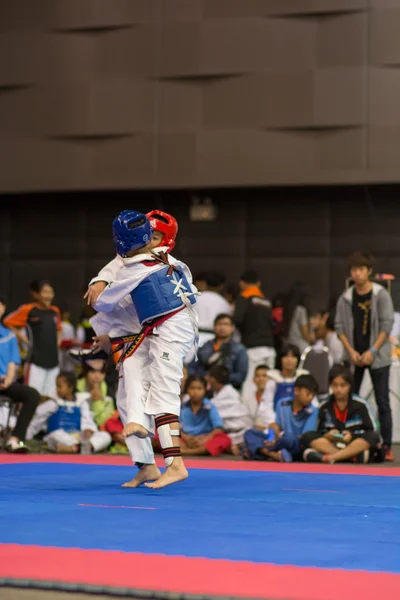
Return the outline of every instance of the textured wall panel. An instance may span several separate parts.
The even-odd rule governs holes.
[[[159,109],[152,115],[157,117],[157,126],[162,133],[167,132],[190,132],[201,130],[203,123],[203,95],[209,87],[213,87],[213,82],[207,85],[198,80],[178,80],[174,81],[162,81],[157,83],[154,88],[154,101]],[[216,85],[221,80],[217,80]]]
[[[359,170],[365,166],[365,155],[364,151],[365,143],[363,130],[358,128],[352,128],[345,130],[328,130],[322,131],[317,135],[316,146],[316,171],[323,170],[328,170],[332,171],[339,170]]]
[[[62,86],[49,86],[42,89],[41,100],[42,111],[46,116],[43,132],[47,135],[71,136],[131,134],[137,132],[151,132],[153,127],[154,101],[154,91],[151,83],[122,80],[110,82],[109,80],[98,80],[93,82],[73,84]]]
[[[4,168],[0,172],[0,191],[67,189],[207,187],[213,185],[328,183],[390,181],[398,177],[399,124],[400,0],[192,0],[18,0],[0,3],[0,152]]]
[[[382,170],[390,168],[394,168],[398,169],[400,166],[400,126],[386,126],[388,127],[371,126],[369,132],[369,161],[372,169],[373,168]]]
[[[400,7],[391,9],[372,11],[370,16],[371,24],[371,63],[377,65],[392,65],[397,67],[400,63],[400,38],[399,34],[400,22]]]
[[[333,14],[328,18],[324,18],[320,20],[317,32],[317,64],[322,67],[358,67],[366,64],[367,58],[366,52],[368,44],[368,18],[367,13],[361,13],[340,14],[342,15]]]
[[[75,189],[87,186],[90,180],[88,176],[90,172],[89,167],[91,163],[90,149],[78,140],[68,141],[35,140],[34,138],[14,138],[0,138],[0,158],[2,166],[2,179],[6,189],[17,189],[21,187],[21,180],[25,183],[26,189],[32,189],[44,191],[58,188],[65,189]]]
[[[205,18],[237,18],[260,17],[265,16],[266,12],[267,0],[203,0],[203,13]]]
[[[91,145],[92,164],[91,167],[91,176],[102,181],[105,187],[109,187],[113,181],[118,181],[121,186],[129,186],[129,180],[133,177],[138,181],[142,182],[151,181],[154,176],[155,159],[154,148],[154,137],[149,134],[145,134],[124,138],[108,139],[104,139],[96,143],[96,140],[87,143]]]
[[[111,81],[123,77],[129,80],[137,78],[152,77],[154,69],[153,42],[154,28],[132,28],[99,32],[66,32],[47,34],[41,37],[38,53],[40,57],[40,71],[37,75],[37,82],[41,84],[54,84],[59,85],[65,82],[86,82],[108,77]],[[30,59],[26,57],[28,64]]]
[[[356,69],[341,69],[329,69],[319,70],[314,72],[314,92],[313,115],[313,124],[321,126],[351,126],[360,125],[366,123],[365,81],[366,77],[362,70]]]
[[[148,0],[59,0],[52,1],[52,13],[54,27],[60,30],[71,29],[93,29],[110,28],[130,25],[147,21],[151,19],[151,10],[152,2]]]
[[[312,72],[296,72],[255,74],[217,80],[212,84],[203,87],[203,99],[204,123],[207,128],[229,127],[234,128],[251,128],[266,127],[279,128],[309,126],[313,121],[313,79]]]
[[[400,8],[400,0],[370,0],[370,7],[373,8],[378,8],[382,9],[389,8]]]
[[[38,93],[33,87],[19,88],[0,89],[0,130],[5,138],[13,137],[15,138],[27,136],[40,137],[45,130],[45,124],[47,117],[41,106]]]
[[[311,15],[328,13],[351,12],[355,10],[360,10],[368,7],[368,0],[265,0],[266,10],[266,14],[295,15]]]
[[[195,134],[171,134],[161,135],[158,140],[158,145],[156,154],[157,166],[157,170],[164,181],[172,182],[181,177],[183,182],[188,183],[197,177],[197,140]]]
[[[369,121],[372,126],[400,126],[400,69],[371,69],[369,80]]]
[[[234,174],[246,183],[254,179],[258,181],[267,175],[273,180],[281,177],[286,169],[296,172],[313,169],[314,160],[314,146],[312,136],[300,132],[280,131],[273,132],[228,131],[224,132],[204,135],[199,136],[199,174],[204,177],[211,176],[213,181],[233,183]]]
[[[24,33],[19,32],[9,33],[0,32],[0,87],[16,85],[33,84],[38,81],[40,74],[42,53],[41,51],[44,45],[44,35],[30,32]]]
[[[21,31],[44,30],[54,26],[54,7],[57,3],[52,0],[40,0],[33,2],[30,0],[12,0],[12,2],[4,1],[0,3],[0,31]]]
[[[41,68],[36,81],[40,84],[57,84],[74,81],[86,82],[91,79],[96,73],[97,62],[96,61],[97,54],[96,50],[101,34],[96,35],[88,35],[77,32],[64,32],[62,33],[50,33],[43,35],[40,39],[39,52]],[[28,55],[26,59],[28,63],[30,59]]]
[[[3,1],[0,5],[0,30],[14,30],[35,29],[39,30],[54,29],[64,30],[71,29],[114,27],[136,23],[151,19],[151,10],[152,2],[148,0],[33,0],[12,0],[12,2]]]
[[[201,20],[203,13],[203,4],[204,0],[153,0],[144,0],[152,6],[152,13],[153,19],[159,23],[163,21],[192,21]]]

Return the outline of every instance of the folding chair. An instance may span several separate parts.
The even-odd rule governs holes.
[[[321,401],[329,395],[329,372],[332,360],[327,346],[322,345],[320,346],[308,346],[302,353],[299,364],[299,368],[306,370],[314,377],[318,384],[319,391],[317,396],[319,401]]]

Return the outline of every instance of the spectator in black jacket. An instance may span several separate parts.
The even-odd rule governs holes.
[[[329,380],[332,393],[328,399],[320,406],[318,418],[317,431],[305,433],[302,438],[302,444],[306,449],[303,454],[305,462],[322,462],[332,464],[338,462],[350,461],[366,463],[376,456],[383,460],[384,456],[380,437],[374,417],[366,401],[351,393],[353,378],[349,368],[339,365],[335,365],[330,369]]]
[[[248,368],[248,359],[246,349],[244,345],[232,339],[235,327],[232,318],[229,314],[220,314],[215,318],[214,325],[214,331],[215,337],[199,348],[197,354],[199,360],[193,360],[188,366],[188,374],[206,375],[209,369],[214,366],[223,366],[227,368],[229,372],[229,383],[239,390],[244,380],[245,380]]]
[[[247,376],[243,386],[243,393],[250,394],[255,391],[254,374],[256,366],[260,364],[266,364],[271,370],[275,365],[276,352],[274,346],[274,340],[272,310],[271,302],[266,298],[260,288],[260,283],[258,275],[255,271],[249,270],[243,273],[240,279],[241,294],[236,300],[233,318],[234,322],[241,334],[241,341],[247,349],[249,363]]]

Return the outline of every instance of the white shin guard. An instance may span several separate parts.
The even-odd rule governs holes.
[[[177,415],[169,414],[160,414],[155,417],[155,423],[158,435],[163,456],[167,467],[171,465],[175,457],[181,457],[180,447],[173,445],[172,437],[180,436],[180,432],[179,429],[170,429],[170,424],[179,423],[179,419]]]

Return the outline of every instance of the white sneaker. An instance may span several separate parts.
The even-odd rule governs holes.
[[[28,450],[23,441],[16,441],[15,439],[11,439],[6,445],[6,451],[12,453],[17,453],[24,454],[28,452]]]

